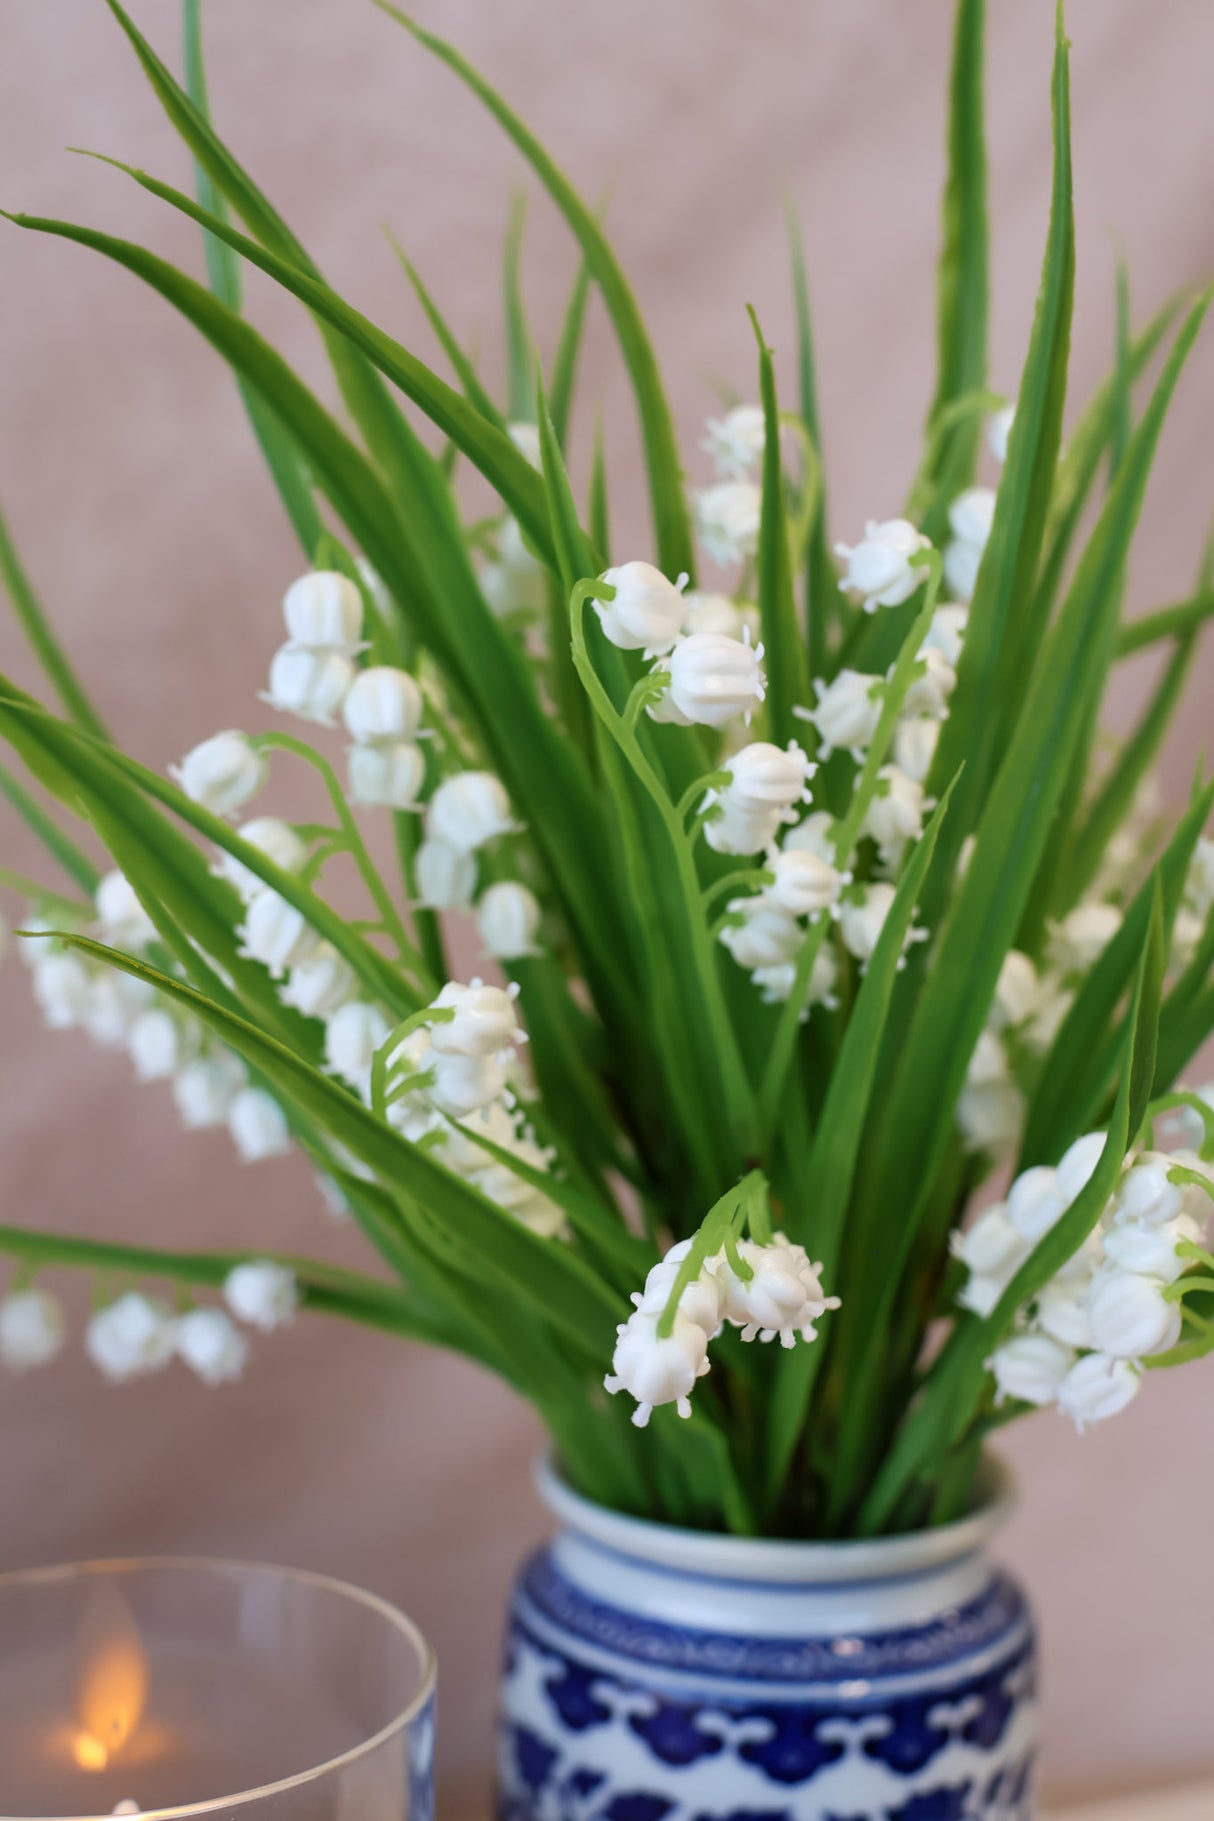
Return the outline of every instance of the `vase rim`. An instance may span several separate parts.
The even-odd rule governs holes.
[[[877,1538],[805,1541],[783,1538],[754,1538],[685,1528],[616,1511],[576,1492],[565,1479],[552,1452],[539,1456],[534,1469],[536,1488],[548,1510],[577,1535],[628,1559],[677,1572],[723,1580],[779,1584],[845,1584],[890,1579],[928,1572],[983,1549],[1010,1514],[1016,1501],[1014,1474],[1003,1456],[987,1451],[978,1469],[976,1507],[958,1521],[928,1529]]]

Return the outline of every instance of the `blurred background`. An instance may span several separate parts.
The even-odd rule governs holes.
[[[753,342],[743,305],[754,302],[793,396],[792,332],[781,201],[793,198],[809,247],[834,534],[896,512],[913,468],[933,374],[934,279],[950,6],[735,0],[416,1],[420,19],[454,39],[521,110],[587,195],[610,196],[609,226],[655,333],[693,476],[705,473],[695,444],[721,384],[753,396]],[[508,1577],[545,1522],[529,1484],[538,1431],[505,1390],[470,1367],[313,1318],[258,1344],[243,1383],[208,1392],[180,1368],[116,1391],[71,1350],[46,1372],[0,1379],[0,1567],[109,1553],[211,1551],[317,1567],[357,1580],[405,1605],[437,1643],[442,1667],[441,1770],[446,1813],[473,1812],[487,1781],[498,1630]],[[265,725],[256,696],[280,633],[279,600],[300,562],[224,367],[164,303],[86,251],[4,227],[0,240],[0,499],[41,593],[104,715],[141,760],[160,768],[218,727]],[[454,79],[371,7],[328,0],[208,0],[204,10],[216,122],[340,290],[427,357],[433,348],[380,228],[391,226],[490,377],[500,376],[498,254],[511,189],[530,186],[507,144]],[[1173,1780],[1214,1767],[1207,1661],[1214,1595],[1209,1533],[1214,1453],[1206,1444],[1214,1361],[1155,1379],[1125,1417],[1080,1439],[1050,1414],[1007,1434],[1025,1494],[1004,1551],[1033,1587],[1044,1632],[1047,1691],[1044,1781],[1052,1797]],[[359,1255],[295,1159],[242,1170],[224,1133],[181,1133],[166,1089],[135,1089],[124,1058],[42,1029],[19,964],[0,971],[0,1207],[3,1219],[178,1245],[252,1245]],[[1201,0],[1073,0],[1075,152],[1079,250],[1071,415],[1111,362],[1115,259],[1130,261],[1136,318],[1214,271],[1214,23]],[[188,165],[102,0],[9,0],[0,73],[0,167],[3,205],[107,226],[201,271],[194,230],[115,173],[68,156],[68,144],[106,151],[189,188]],[[1014,392],[1032,311],[1048,204],[1051,5],[992,6],[988,90],[994,244],[993,385]],[[1134,611],[1189,591],[1210,510],[1212,335],[1207,329],[1169,424],[1128,589]],[[648,553],[633,422],[609,335],[596,316],[586,349],[579,426],[585,444],[600,406],[606,419],[618,556]],[[549,359],[575,261],[562,224],[535,194],[527,234],[527,303]],[[1214,643],[1207,645],[1164,765],[1165,794],[1180,801],[1209,730]],[[300,310],[252,283],[250,310],[309,376],[322,380],[315,337]],[[168,0],[131,0],[136,21],[175,62],[178,8]],[[1122,670],[1111,719],[1123,726],[1152,679],[1150,663]],[[28,871],[37,859],[16,820],[0,805],[0,854]],[[35,678],[11,626],[0,616],[0,667],[29,685]]]

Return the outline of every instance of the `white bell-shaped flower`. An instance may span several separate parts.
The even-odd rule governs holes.
[[[308,846],[288,821],[274,817],[256,817],[241,825],[237,832],[242,839],[285,871],[294,874],[303,870],[309,856]],[[214,870],[232,885],[246,902],[264,888],[264,881],[242,862],[223,851]]]
[[[240,954],[263,964],[276,979],[281,978],[291,969],[301,966],[317,952],[321,939],[300,910],[270,888],[264,887],[248,902],[244,919],[237,932],[241,939]]]
[[[832,864],[836,860],[835,821],[827,811],[816,811],[787,829],[783,836],[782,845],[784,851],[807,851]]]
[[[1120,1270],[1156,1279],[1164,1284],[1174,1282],[1187,1269],[1191,1261],[1178,1255],[1176,1247],[1183,1242],[1201,1246],[1204,1237],[1201,1224],[1186,1213],[1160,1225],[1142,1220],[1115,1221],[1103,1234],[1104,1257]]]
[[[417,738],[423,715],[423,696],[414,678],[405,670],[390,666],[375,666],[360,670],[345,699],[342,712],[347,730],[356,742],[401,742],[412,744]]]
[[[798,1334],[808,1343],[817,1337],[814,1323],[823,1313],[841,1306],[838,1297],[825,1297],[820,1280],[821,1265],[810,1262],[805,1250],[778,1233],[768,1245],[744,1240],[736,1247],[740,1261],[751,1268],[752,1275],[746,1279],[737,1273],[723,1253],[708,1264],[724,1287],[724,1318],[742,1329],[741,1340],[769,1342],[778,1336],[783,1347],[792,1347]]]
[[[675,1402],[680,1416],[691,1416],[689,1397],[697,1379],[708,1371],[707,1337],[703,1328],[680,1313],[676,1313],[671,1336],[663,1338],[658,1335],[659,1314],[636,1312],[619,1329],[610,1373],[604,1378],[604,1386],[611,1395],[626,1390],[638,1403],[631,1421],[638,1427],[645,1427],[655,1406]]]
[[[1007,1283],[1028,1256],[1031,1245],[1009,1219],[1006,1202],[998,1202],[981,1211],[967,1228],[954,1230],[950,1238],[950,1252],[973,1273],[981,1275],[1002,1275]]]
[[[858,960],[865,963],[871,958],[894,901],[895,889],[889,882],[879,881],[851,889],[841,902],[839,914],[839,927],[844,946]]]
[[[217,734],[187,752],[179,767],[170,767],[170,772],[187,796],[216,815],[229,816],[239,809],[261,790],[268,776],[268,765],[264,756],[240,731],[228,730]]]
[[[1048,961],[1061,976],[1088,971],[1121,927],[1124,915],[1116,905],[1083,901],[1063,918],[1049,924]]]
[[[948,515],[950,528],[954,537],[964,543],[982,549],[988,540],[992,526],[995,506],[995,492],[987,487],[975,486],[956,496],[950,505]]]
[[[92,981],[89,969],[78,956],[65,952],[53,952],[40,956],[32,969],[31,980],[33,995],[51,1029],[69,1029],[82,1025],[89,1011]]]
[[[852,875],[840,871],[828,860],[805,848],[785,847],[783,851],[772,849],[767,855],[765,865],[775,878],[762,895],[768,904],[795,917],[815,918],[825,912],[834,912],[839,904],[841,894]]]
[[[294,1271],[272,1260],[253,1260],[235,1266],[224,1282],[224,1296],[229,1308],[237,1318],[264,1331],[271,1331],[292,1321],[299,1302],[299,1293]]]
[[[1164,1153],[1145,1153],[1123,1178],[1117,1192],[1114,1218],[1117,1222],[1137,1221],[1160,1225],[1172,1222],[1185,1210],[1185,1186],[1170,1182],[1168,1174],[1178,1160]]]
[[[730,756],[722,767],[729,775],[729,782],[717,792],[710,793],[719,800],[727,798],[741,810],[754,815],[790,810],[795,804],[811,800],[807,782],[817,770],[794,740],[783,749],[768,742],[750,742]]]
[[[927,570],[913,560],[931,548],[930,541],[905,519],[893,519],[885,522],[867,521],[863,539],[854,546],[841,543],[835,545],[835,553],[846,560],[847,568],[839,587],[860,595],[863,611],[873,613],[880,607],[894,607],[907,600],[926,579]]]
[[[512,1048],[523,1039],[516,1011],[517,986],[503,989],[475,979],[467,984],[451,981],[446,982],[433,1003],[434,1009],[453,1010],[454,1016],[449,1020],[434,1023],[430,1028],[430,1044],[435,1051],[489,1057]]]
[[[823,944],[814,960],[802,1015],[802,1022],[814,1006],[820,1004],[830,1011],[838,1008],[835,991],[838,981],[838,962],[833,948]],[[765,1004],[783,1004],[790,998],[796,984],[797,967],[793,961],[767,966],[751,970],[751,979]]]
[[[766,440],[765,414],[760,404],[744,403],[733,407],[721,418],[709,418],[706,423],[706,434],[699,447],[710,456],[716,473],[723,478],[741,480],[751,474],[763,458]]]
[[[956,1109],[957,1124],[967,1149],[1005,1157],[1015,1149],[1023,1130],[1026,1110],[1025,1096],[1015,1081],[1009,1077],[1005,1079],[966,1084],[958,1098]]]
[[[244,1067],[238,1058],[227,1051],[219,1050],[192,1060],[177,1072],[173,1080],[173,1095],[182,1123],[189,1129],[204,1129],[225,1123],[232,1100],[244,1085],[246,1078]]]
[[[1040,1003],[1041,987],[1035,965],[1028,955],[1014,949],[1008,951],[1001,966],[987,1023],[996,1030],[1014,1029],[1024,1024],[1034,1013]]]
[[[754,855],[771,846],[777,838],[781,824],[781,813],[777,808],[757,812],[744,808],[727,792],[712,790],[706,794],[702,807],[710,811],[703,825],[704,840],[714,851],[724,854],[740,856]]]
[[[896,866],[908,843],[919,838],[922,831],[925,805],[923,785],[909,777],[894,764],[887,764],[878,771],[878,785],[865,814],[862,831],[876,842],[882,862],[889,867]]]
[[[289,639],[296,646],[335,652],[346,657],[353,657],[360,648],[364,607],[361,592],[355,583],[338,571],[314,571],[302,576],[288,587],[283,602],[283,615]]]
[[[466,771],[445,779],[434,793],[426,810],[426,834],[430,839],[442,841],[458,852],[471,854],[497,837],[516,831],[518,825],[511,819],[509,799],[501,781],[490,772]]]
[[[704,550],[713,561],[722,566],[732,565],[755,555],[761,526],[762,495],[759,486],[745,480],[722,482],[697,492],[694,497],[697,533]]]
[[[908,716],[926,716],[939,719],[947,714],[949,700],[956,685],[956,671],[939,650],[925,644],[919,655],[918,663],[923,667],[913,678],[903,700],[903,711]]]
[[[466,1176],[484,1168],[492,1159],[482,1144],[476,1142],[478,1137],[507,1150],[513,1149],[517,1139],[517,1116],[500,1100],[487,1104],[469,1124],[469,1132],[460,1131],[443,1119],[440,1125],[443,1137],[440,1153],[445,1164],[458,1174]]]
[[[794,961],[805,939],[804,931],[792,916],[760,898],[739,898],[729,902],[728,911],[743,918],[740,924],[727,924],[721,929],[720,940],[737,964],[748,971],[775,967]]]
[[[94,900],[98,920],[105,938],[114,945],[137,951],[157,936],[155,925],[143,906],[133,886],[121,871],[113,870],[103,876],[96,889]]]
[[[178,1355],[207,1385],[214,1386],[235,1380],[241,1375],[248,1356],[248,1342],[223,1310],[215,1308],[195,1308],[177,1319],[175,1335],[175,1348]]]
[[[1202,835],[1197,841],[1187,870],[1184,887],[1184,899],[1188,908],[1204,921],[1214,906],[1214,838]]]
[[[1075,1361],[1072,1349],[1044,1334],[1023,1334],[1015,1337],[997,1349],[987,1363],[996,1380],[998,1405],[1009,1398],[1039,1406],[1055,1403],[1062,1383]]]
[[[435,1053],[431,1062],[434,1078],[427,1091],[435,1106],[452,1118],[463,1119],[499,1098],[506,1086],[506,1069],[497,1057],[459,1051]]]
[[[384,1016],[376,1006],[368,1002],[355,1000],[341,1007],[327,1023],[325,1035],[325,1064],[327,1069],[361,1093],[369,1083],[374,1055],[388,1037],[390,1028]]]
[[[116,1048],[126,1046],[135,1019],[154,994],[154,989],[147,982],[130,982],[143,990],[147,997],[141,998],[126,990],[127,977],[109,972],[97,972],[90,979],[88,1002],[82,1022],[85,1030],[94,1041],[105,1047]]]
[[[1088,1424],[1105,1420],[1119,1413],[1133,1400],[1141,1386],[1141,1374],[1128,1360],[1094,1352],[1081,1357],[1064,1378],[1057,1395],[1057,1407],[1061,1413],[1072,1418],[1081,1433]]]
[[[353,661],[337,651],[311,648],[288,643],[277,649],[271,661],[268,687],[261,699],[276,710],[328,727],[333,725],[356,675]]]
[[[427,839],[420,844],[414,856],[415,875],[420,907],[436,910],[464,910],[471,904],[477,876],[475,856],[438,839]]]
[[[814,725],[819,736],[823,760],[829,758],[835,749],[847,749],[858,761],[871,742],[881,715],[884,679],[844,668],[827,684],[819,676],[813,680],[817,701],[815,708],[796,711]]]
[[[532,467],[538,471],[542,471],[542,448],[539,425],[526,421],[512,421],[506,426],[508,435],[517,450]]]
[[[750,645],[748,629],[744,629],[741,641],[710,633],[694,633],[678,641],[667,661],[669,679],[666,694],[670,704],[685,723],[721,727],[741,713],[749,723],[750,714],[763,702],[767,686],[762,668],[763,647]],[[659,718],[660,702],[653,707],[655,718]]]
[[[66,1324],[62,1307],[57,1298],[40,1289],[29,1288],[12,1293],[0,1302],[0,1361],[13,1370],[22,1371],[49,1363],[61,1350],[66,1336]]]
[[[1087,1349],[1092,1347],[1088,1283],[1070,1284],[1054,1281],[1047,1284],[1039,1294],[1036,1304],[1036,1323],[1044,1333],[1067,1347]]]
[[[353,746],[347,751],[347,775],[349,795],[352,802],[365,806],[384,807],[404,811],[415,809],[425,781],[425,758],[419,746],[400,741],[383,741]]]
[[[951,591],[967,603],[972,599],[983,554],[983,546],[969,543],[961,540],[955,540],[948,545],[943,557],[943,576]]]
[[[605,637],[619,649],[643,651],[649,655],[658,655],[670,651],[682,628],[686,610],[682,591],[654,566],[644,561],[631,561],[608,569],[600,579],[616,591],[611,599],[595,599],[593,604]]]
[[[724,1284],[714,1272],[701,1267],[699,1275],[691,1279],[681,1290],[677,1307],[678,1314],[702,1327],[710,1342],[722,1327],[726,1293]],[[638,1312],[660,1316],[666,1308],[682,1266],[693,1244],[689,1238],[671,1247],[648,1273],[643,1291],[633,1294],[632,1300]]]
[[[1031,1244],[1035,1244],[1054,1227],[1071,1202],[1060,1188],[1058,1172],[1049,1166],[1033,1166],[1021,1173],[1009,1187],[1007,1198],[1008,1217],[1012,1224]]]
[[[1106,1142],[1106,1133],[1092,1132],[1079,1137],[1065,1152],[1059,1162],[1056,1173],[1057,1188],[1067,1205],[1073,1203],[1091,1179],[1101,1158]]]
[[[1178,1304],[1164,1299],[1164,1284],[1158,1279],[1123,1271],[1112,1265],[1098,1272],[1090,1289],[1088,1309],[1092,1344],[1099,1350],[1114,1357],[1137,1360],[1175,1345],[1181,1330],[1181,1312]]]
[[[126,1045],[138,1081],[145,1083],[170,1079],[192,1056],[197,1046],[197,1039],[177,1017],[163,1007],[152,1007],[139,1015],[133,1022],[127,1034]]]
[[[940,734],[940,721],[933,717],[917,715],[899,718],[895,725],[893,740],[894,762],[906,776],[921,784],[925,783],[931,768]]]
[[[508,961],[537,955],[542,952],[536,942],[541,916],[540,906],[534,894],[523,884],[511,881],[501,881],[490,885],[477,901],[475,913],[476,925],[486,952],[497,959]]]
[[[743,612],[731,597],[718,593],[691,590],[683,596],[684,613],[683,628],[688,634],[706,632],[737,639],[741,638],[745,623]]]
[[[358,981],[353,969],[331,944],[324,941],[304,963],[291,969],[280,994],[283,1003],[307,1016],[325,1020],[332,1018],[341,1007],[357,995]]]
[[[260,1088],[246,1087],[237,1093],[228,1109],[227,1118],[228,1129],[242,1162],[253,1163],[288,1153],[291,1148],[290,1128],[282,1108],[272,1095]]]
[[[941,603],[934,611],[920,654],[935,651],[941,655],[948,666],[956,672],[968,624],[969,608],[965,603]]]
[[[169,1308],[162,1302],[135,1291],[129,1291],[91,1316],[85,1332],[85,1349],[92,1362],[113,1382],[121,1382],[160,1368],[172,1357],[176,1340],[176,1323]]]
[[[1001,464],[1006,460],[1008,441],[1015,414],[1015,403],[1004,406],[988,419],[987,436],[988,447],[996,460]]]

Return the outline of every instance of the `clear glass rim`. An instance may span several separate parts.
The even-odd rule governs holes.
[[[158,1555],[142,1557],[98,1559],[45,1567],[0,1571],[0,1592],[13,1585],[33,1585],[133,1570],[183,1570],[189,1572],[272,1575],[278,1579],[334,1594],[377,1614],[410,1643],[418,1659],[420,1680],[418,1689],[406,1705],[374,1735],[324,1762],[270,1783],[189,1804],[138,1811],[141,1818],[200,1816],[281,1795],[356,1764],[406,1729],[426,1707],[436,1688],[437,1662],[433,1647],[415,1622],[384,1598],[340,1579],[317,1572],[259,1562],[203,1556]],[[18,1817],[0,1813],[0,1821],[109,1821],[108,1817],[83,1813],[56,1817]]]

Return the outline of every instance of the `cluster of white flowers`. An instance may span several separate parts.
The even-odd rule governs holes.
[[[900,518],[881,522],[871,520],[866,523],[864,537],[854,546],[840,543],[835,546],[836,554],[846,561],[846,569],[839,588],[857,595],[864,613],[875,613],[878,608],[898,606],[908,600],[925,581],[925,570],[915,560],[931,548],[930,541],[908,521]]]
[[[200,1306],[176,1313],[163,1301],[131,1289],[95,1311],[85,1329],[85,1349],[91,1361],[115,1384],[143,1376],[179,1358],[210,1386],[238,1378],[247,1359],[248,1343],[232,1317],[266,1332],[290,1322],[300,1297],[293,1271],[271,1260],[252,1260],[235,1267],[224,1282],[224,1296],[231,1314],[220,1308]],[[68,1332],[61,1302],[46,1290],[29,1287],[16,1290],[0,1302],[0,1361],[17,1371],[49,1363],[61,1350]]]
[[[1036,1405],[1054,1404],[1080,1427],[1116,1414],[1138,1393],[1143,1359],[1174,1347],[1182,1329],[1179,1306],[1163,1294],[1188,1266],[1176,1252],[1179,1242],[1202,1243],[1210,1211],[1209,1194],[1199,1186],[1170,1180],[1176,1165],[1211,1176],[1196,1154],[1143,1152],[1131,1158],[1099,1222],[1073,1256],[1017,1316],[1017,1331],[989,1360],[1000,1398],[1012,1397]],[[1055,1168],[1034,1165],[1013,1180],[1005,1200],[985,1209],[969,1228],[953,1235],[952,1251],[970,1270],[958,1303],[980,1315],[990,1314],[1025,1261],[1089,1183],[1106,1141],[1098,1131],[1076,1140]]]
[[[295,581],[284,596],[283,609],[288,638],[271,660],[269,686],[263,697],[272,707],[304,720],[332,727],[356,678],[355,657],[361,647],[363,600],[358,586],[339,572],[313,571]]]
[[[798,1336],[807,1343],[817,1339],[816,1320],[841,1304],[838,1298],[824,1296],[820,1279],[821,1265],[810,1262],[805,1250],[777,1232],[769,1244],[741,1240],[733,1254],[743,1268],[739,1272],[724,1249],[705,1260],[698,1273],[681,1291],[669,1336],[659,1333],[660,1322],[692,1244],[689,1239],[671,1248],[648,1273],[644,1290],[633,1294],[634,1313],[617,1330],[618,1339],[605,1387],[611,1395],[626,1390],[637,1402],[632,1423],[644,1428],[655,1406],[674,1402],[681,1417],[691,1416],[689,1397],[696,1381],[709,1372],[708,1348],[726,1323],[741,1330],[741,1340],[769,1342],[778,1337],[783,1347],[792,1348]]]
[[[648,562],[632,561],[608,569],[599,580],[611,594],[593,601],[604,636],[621,650],[638,650],[655,659],[655,675],[660,675],[665,685],[660,695],[646,706],[648,714],[656,721],[684,726],[699,725],[721,728],[741,714],[747,722],[764,699],[766,685],[762,668],[763,646],[751,644],[751,620],[737,609],[730,632],[715,629],[729,618],[720,609],[725,597],[683,595],[684,577],[674,584]],[[686,629],[698,618],[701,629]]]
[[[406,811],[415,809],[425,778],[425,759],[419,741],[423,708],[422,693],[411,674],[395,666],[373,666],[357,671],[343,703],[343,719],[352,741],[347,753],[347,778],[352,802]]]
[[[739,404],[719,419],[710,419],[701,447],[711,457],[716,477],[714,484],[693,493],[697,532],[703,549],[714,562],[725,567],[753,557],[757,549],[762,507],[762,492],[754,477],[763,457],[765,445],[765,422],[763,410],[756,404]]]

